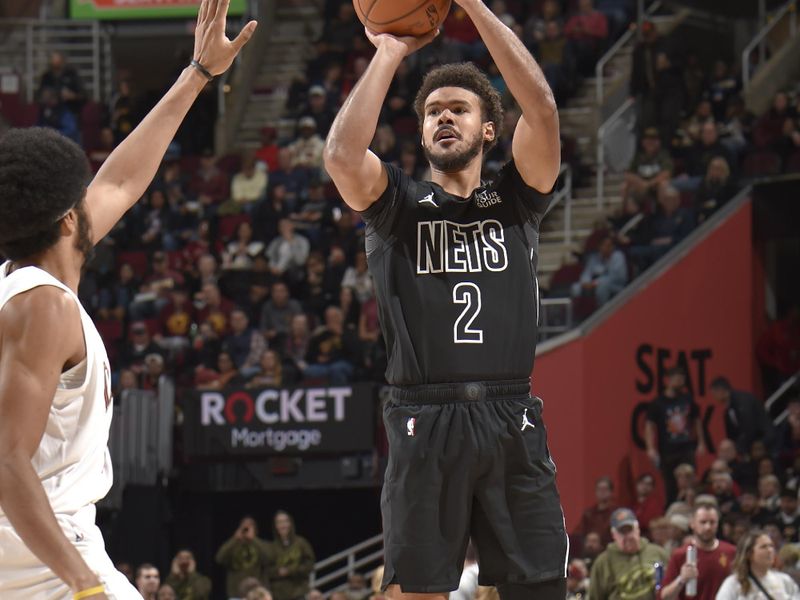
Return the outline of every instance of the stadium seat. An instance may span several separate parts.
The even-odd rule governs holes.
[[[226,242],[231,240],[235,234],[236,230],[241,223],[251,220],[247,214],[239,214],[237,215],[229,215],[219,219],[217,234],[218,238]]]
[[[773,152],[769,151],[756,151],[747,155],[743,162],[743,173],[745,177],[752,177],[774,175],[779,174],[781,170],[781,161],[780,156]]]
[[[149,261],[146,253],[142,251],[129,251],[118,254],[116,262],[117,270],[123,264],[127,263],[133,268],[134,272],[140,279],[145,277],[148,271],[148,267]]]
[[[800,173],[800,151],[796,151],[790,156],[786,162],[785,169],[786,173]]]

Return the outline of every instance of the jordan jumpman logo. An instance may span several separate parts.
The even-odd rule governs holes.
[[[526,407],[523,416],[521,431],[525,431],[526,427],[535,428],[535,427],[534,423],[529,420],[527,416],[527,409]]]

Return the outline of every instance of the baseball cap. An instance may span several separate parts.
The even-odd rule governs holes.
[[[660,137],[658,129],[654,127],[649,127],[644,130],[643,135],[644,138],[658,138]]]
[[[638,524],[638,519],[632,510],[628,508],[618,508],[612,513],[610,521],[612,529],[618,530],[625,526]]]
[[[301,128],[308,127],[316,129],[316,122],[314,118],[310,116],[306,116],[301,118],[298,122],[298,126]]]
[[[314,85],[310,87],[309,91],[309,95],[311,96],[318,95],[325,96],[326,92],[325,88],[320,85]]]

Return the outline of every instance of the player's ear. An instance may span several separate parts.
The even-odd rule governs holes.
[[[494,122],[489,121],[483,124],[483,128],[484,140],[486,142],[491,142],[495,141],[496,133],[496,128]]]
[[[60,224],[60,232],[63,237],[69,237],[77,229],[78,223],[78,217],[76,212],[74,208],[61,219]]]

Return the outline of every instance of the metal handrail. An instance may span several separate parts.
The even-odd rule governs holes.
[[[381,533],[316,563],[310,577],[311,587],[320,587],[349,574],[362,567],[383,557],[383,537]],[[322,576],[318,576],[318,571],[345,560],[346,565]],[[366,555],[357,559],[356,554],[379,546],[381,547]]]
[[[800,370],[788,379],[765,401],[765,408],[768,412],[772,406],[794,385],[800,380]]]
[[[628,42],[632,39],[635,34],[634,28],[629,28],[609,49],[598,61],[595,68],[596,88],[596,102],[598,107],[602,107],[604,99],[604,86],[603,75],[605,67]],[[645,17],[658,10],[662,4],[661,0],[655,0],[644,12]],[[640,12],[638,20],[642,21],[642,16]]]
[[[572,241],[572,200],[573,184],[572,171],[569,165],[562,164],[559,173],[558,178],[564,177],[564,184],[554,195],[553,200],[547,210],[545,215],[552,211],[563,200],[565,204],[564,227],[564,242],[569,245]]]
[[[745,93],[749,91],[751,75],[750,60],[750,55],[761,43],[764,39],[783,18],[787,13],[791,13],[791,17],[789,22],[791,39],[797,35],[797,0],[790,0],[774,13],[768,17],[766,25],[759,31],[745,48],[742,53],[742,75],[743,85]]]
[[[605,140],[606,132],[629,110],[634,106],[635,102],[632,98],[629,98],[597,129],[596,171],[596,182],[597,190],[596,195],[597,209],[602,211],[604,203],[605,167]]]

